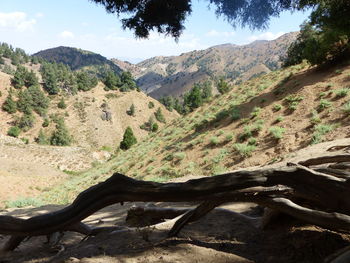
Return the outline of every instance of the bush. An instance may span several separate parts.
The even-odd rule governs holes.
[[[217,84],[217,89],[219,93],[224,94],[228,92],[231,88],[228,83],[221,78]]]
[[[162,112],[160,106],[154,114],[156,118],[159,122],[164,123],[166,122],[165,118]]]
[[[11,114],[15,113],[17,110],[17,104],[13,99],[11,93],[6,99],[2,106],[2,109],[7,112]]]
[[[285,128],[280,127],[276,126],[271,126],[273,127],[270,127],[269,131],[272,136],[276,139],[278,139],[278,140],[283,138],[283,135],[285,131]]]
[[[136,105],[132,104],[127,112],[128,115],[131,116],[135,116],[135,106]]]
[[[42,127],[48,127],[50,123],[50,120],[47,118],[45,118],[42,124]]]
[[[282,105],[280,104],[274,104],[273,106],[273,110],[276,112],[281,110],[282,109]]]
[[[318,125],[314,127],[314,132],[311,140],[311,144],[316,144],[321,142],[324,140],[323,137],[324,135],[328,133],[334,129],[334,125],[322,124],[318,124]]]
[[[67,107],[67,106],[63,98],[61,98],[61,99],[57,105],[58,108],[62,109],[66,109]]]
[[[252,118],[254,118],[258,116],[259,116],[260,112],[261,112],[261,108],[259,107],[254,107],[250,115],[251,115]]]
[[[71,136],[69,134],[67,127],[66,127],[63,119],[61,118],[62,119],[58,119],[56,125],[56,129],[52,134],[50,139],[50,143],[53,145],[58,146],[67,146],[71,144],[72,140]]]
[[[131,146],[137,143],[137,140],[132,131],[131,127],[127,127],[127,128],[124,133],[123,138],[123,139],[120,144],[120,149],[124,150],[128,150]]]
[[[350,115],[350,101],[346,103],[345,103],[342,108],[342,110],[345,114]]]
[[[216,136],[214,136],[210,138],[210,144],[214,145],[215,146],[219,144],[219,138]]]
[[[151,127],[151,131],[153,132],[157,132],[159,128],[159,127],[157,123],[153,123]]]
[[[49,144],[49,139],[44,133],[42,129],[40,129],[38,136],[35,141],[39,144],[41,145],[45,145]]]
[[[333,92],[337,98],[339,98],[347,96],[350,90],[349,88],[341,88],[343,89],[338,89],[333,91]]]
[[[318,111],[312,111],[312,116],[310,120],[311,124],[314,125],[321,123],[321,120],[317,112]]]
[[[332,106],[332,103],[329,101],[325,99],[321,99],[319,105],[318,104],[318,109],[319,111],[323,111],[323,110]]]
[[[9,136],[15,137],[17,138],[21,132],[21,129],[19,127],[15,126],[11,127],[10,127],[7,133]]]
[[[151,100],[148,104],[148,108],[150,109],[154,108],[155,105],[154,104]]]
[[[288,104],[288,108],[293,111],[295,111],[296,110],[298,105],[304,98],[303,96],[297,95],[292,95],[294,94],[287,96],[285,99],[285,100]]]
[[[284,119],[284,117],[282,116],[278,116],[275,121],[277,123],[282,122]]]
[[[230,110],[231,118],[233,121],[239,120],[241,117],[240,111],[238,107],[237,106],[233,106]]]
[[[243,158],[248,157],[252,155],[252,153],[256,148],[256,146],[254,145],[244,144],[236,143],[238,144],[234,144],[234,148]]]
[[[16,123],[18,127],[22,129],[22,130],[26,132],[27,131],[33,127],[35,122],[35,118],[34,115],[30,114],[24,114]]]

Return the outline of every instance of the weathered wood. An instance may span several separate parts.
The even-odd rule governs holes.
[[[171,234],[178,233],[185,224],[198,219],[219,205],[226,202],[254,202],[286,213],[310,223],[337,230],[350,231],[350,180],[318,172],[300,165],[275,169],[259,169],[251,171],[236,171],[212,177],[207,177],[180,183],[159,183],[136,180],[117,173],[105,181],[94,186],[79,194],[72,204],[61,210],[33,217],[25,220],[9,216],[0,216],[0,234],[19,236],[27,236],[48,235],[55,232],[74,231],[90,235],[99,231],[82,224],[81,221],[102,208],[112,204],[132,201],[155,202],[190,202],[197,201],[203,203],[199,207],[188,212],[175,225]],[[332,161],[345,161],[350,155],[342,155],[338,157],[327,157],[302,163],[308,165]],[[303,198],[312,208],[306,208],[290,200]]]

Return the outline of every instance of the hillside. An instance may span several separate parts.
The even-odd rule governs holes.
[[[322,70],[310,68],[305,64],[301,64],[280,71],[276,71],[236,86],[227,94],[219,96],[195,111],[166,125],[163,129],[150,135],[127,151],[118,153],[116,157],[105,164],[95,168],[87,173],[83,173],[74,181],[75,191],[67,191],[66,186],[69,182],[58,186],[52,190],[65,195],[73,196],[94,183],[104,180],[112,173],[117,171],[137,178],[162,182],[185,176],[190,179],[190,175],[204,175],[208,176],[224,172],[229,170],[275,163],[294,156],[294,152],[313,144],[336,139],[347,138],[349,134],[350,66],[348,65]],[[53,201],[48,193],[42,197],[49,203]]]
[[[175,112],[168,112],[163,105],[141,92],[133,91],[128,92],[112,91],[105,91],[102,83],[99,83],[95,88],[85,92],[80,92],[75,95],[63,95],[50,97],[50,101],[47,116],[51,116],[49,127],[41,127],[45,119],[35,113],[35,121],[34,126],[27,131],[21,133],[20,137],[29,139],[29,143],[33,143],[42,129],[47,136],[54,130],[55,126],[54,118],[59,116],[64,117],[66,125],[73,138],[73,145],[88,148],[98,149],[104,146],[108,147],[115,148],[121,140],[126,127],[130,126],[133,130],[137,138],[142,138],[148,134],[148,131],[141,129],[140,126],[149,120],[149,119],[159,107],[161,108],[166,120],[170,121],[178,116]],[[0,111],[0,119],[2,124],[0,127],[0,133],[5,135],[19,114],[9,114],[4,111]],[[11,76],[0,72],[0,90],[2,94],[0,98],[0,105],[3,104],[8,95],[8,91],[11,85],[10,81]],[[135,116],[129,116],[127,112],[133,103],[135,107]],[[63,97],[67,108],[60,109],[57,104]],[[111,120],[104,120],[103,116],[105,112],[109,112]],[[153,102],[154,106],[151,110],[148,106],[149,102]],[[159,123],[160,127],[163,124]]]
[[[199,82],[209,79],[214,79],[220,76],[233,80],[237,82],[244,81],[261,74],[267,73],[280,67],[280,57],[284,56],[289,45],[295,40],[298,32],[286,34],[275,40],[271,41],[256,41],[250,44],[241,46],[230,44],[225,44],[212,47],[204,50],[194,51],[182,54],[180,56],[162,57],[163,56],[151,58],[134,65],[114,59],[111,60],[124,70],[130,71],[135,77],[139,86],[152,97],[157,98],[168,95],[179,96],[191,88],[195,82]]]
[[[98,54],[88,51],[80,49],[69,47],[60,46],[60,47],[53,48],[44,50],[38,52],[33,55],[44,59],[51,62],[62,63],[69,66],[73,70],[85,70],[89,72],[101,74],[107,70],[111,70],[118,74],[122,71],[119,67],[106,58]]]

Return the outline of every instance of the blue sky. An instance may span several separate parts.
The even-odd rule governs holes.
[[[217,18],[213,9],[209,10],[207,1],[193,1],[193,12],[186,22],[186,29],[177,43],[171,38],[152,33],[149,39],[143,40],[135,39],[131,31],[125,31],[121,30],[121,24],[115,15],[107,14],[103,6],[99,6],[87,0],[1,0],[0,19],[0,42],[6,42],[16,47],[22,48],[31,54],[41,50],[63,45],[77,47],[99,53],[109,58],[115,57],[129,60],[134,62],[154,56],[161,56],[175,55],[197,49],[204,49],[211,46],[225,43],[246,44],[258,39],[271,40],[285,33],[299,30],[299,25],[308,17],[309,12],[284,13],[278,18],[273,18],[268,29],[264,31],[251,31],[247,29],[233,28],[221,18]]]

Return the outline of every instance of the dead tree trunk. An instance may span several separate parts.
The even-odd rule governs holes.
[[[33,217],[26,220],[8,216],[0,216],[0,234],[13,236],[3,250],[12,250],[17,247],[24,238],[28,236],[48,235],[60,231],[74,231],[86,234],[95,234],[103,230],[91,228],[80,222],[85,218],[106,206],[117,203],[142,201],[147,202],[190,202],[197,201],[201,203],[198,207],[185,213],[174,225],[169,235],[176,235],[187,223],[197,220],[219,205],[228,202],[253,202],[285,213],[309,223],[338,231],[350,232],[350,179],[345,171],[341,172],[340,164],[331,169],[330,175],[299,165],[290,164],[289,166],[277,169],[259,169],[251,171],[236,171],[212,177],[207,177],[180,183],[159,183],[136,180],[117,173],[107,180],[92,187],[79,194],[72,204],[61,210]],[[323,157],[316,159],[306,160],[303,165],[318,165],[326,163],[350,162],[350,155],[341,154],[338,159],[336,155]]]

